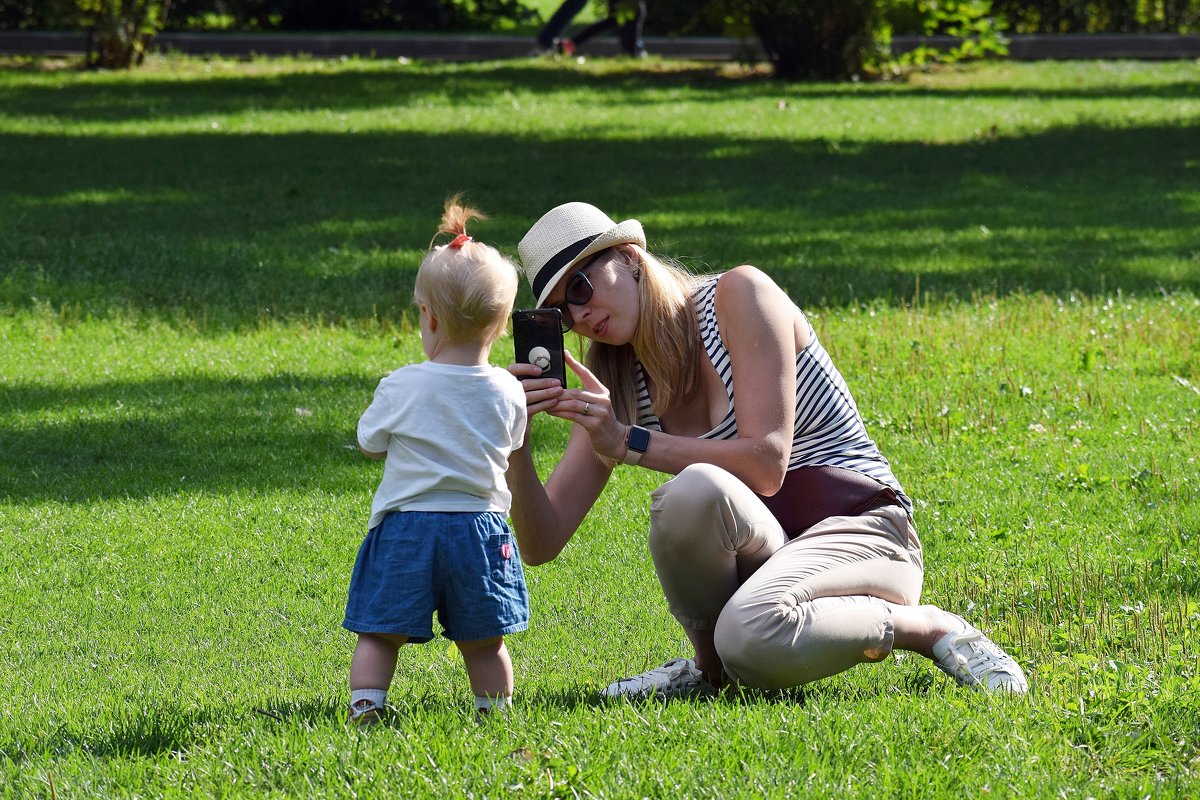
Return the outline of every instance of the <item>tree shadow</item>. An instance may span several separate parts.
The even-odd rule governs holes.
[[[379,465],[362,457],[356,446],[355,422],[368,403],[380,376],[376,374],[321,376],[284,373],[254,380],[187,376],[139,381],[113,381],[54,389],[41,384],[0,383],[0,417],[31,420],[0,425],[0,496],[12,502],[51,501],[82,505],[104,499],[163,497],[183,493],[267,492],[281,489],[335,491],[368,496],[378,484]],[[535,454],[563,446],[558,436],[544,436],[534,443]]]
[[[29,309],[40,303],[100,316],[124,308],[170,320],[183,316],[216,327],[251,324],[269,315],[362,319],[403,313],[410,306],[413,276],[445,195],[463,189],[495,217],[475,232],[510,254],[532,220],[557,203],[584,198],[618,215],[637,215],[645,225],[653,249],[711,270],[752,262],[774,275],[801,305],[908,298],[918,274],[925,290],[956,297],[1022,292],[1200,290],[1200,212],[1194,127],[1161,125],[1136,128],[1083,126],[963,143],[864,143],[770,138],[736,142],[721,137],[548,139],[506,134],[422,133],[149,136],[136,138],[7,135],[0,140],[0,170],[14,177],[0,199],[0,262],[9,266],[0,283],[0,304]]]
[[[296,407],[338,405],[350,397],[368,397],[374,381],[368,377],[313,378],[286,374],[259,380],[226,380],[196,377],[138,382],[119,381],[74,388],[50,389],[35,385],[0,386],[0,409],[39,416],[40,409],[57,414],[55,420],[23,426],[7,426],[0,434],[0,448],[5,454],[0,480],[0,494],[15,499],[85,503],[105,498],[154,497],[186,492],[229,492],[251,485],[257,489],[369,484],[356,454],[345,448],[354,443],[353,412],[348,410],[333,428],[325,417],[298,416]]]
[[[1114,74],[1108,83],[1074,87],[1025,85],[1001,86],[928,87],[916,82],[886,82],[858,84],[780,82],[769,75],[718,65],[689,62],[652,63],[613,71],[538,63],[487,62],[444,69],[408,69],[385,66],[386,62],[365,62],[359,69],[340,66],[336,72],[323,72],[318,59],[311,71],[212,78],[139,76],[133,83],[73,82],[48,92],[41,84],[0,87],[0,106],[13,115],[47,117],[71,122],[117,122],[151,120],[164,116],[234,115],[249,112],[357,111],[403,107],[431,97],[458,106],[519,91],[541,96],[553,93],[586,91],[596,103],[617,102],[624,105],[659,104],[662,89],[683,88],[694,101],[727,101],[732,91],[740,98],[773,98],[863,100],[919,98],[975,99],[1086,100],[1143,98],[1186,99],[1200,98],[1200,83],[1185,80],[1139,85]]]

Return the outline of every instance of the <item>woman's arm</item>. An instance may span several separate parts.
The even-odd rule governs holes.
[[[523,561],[532,566],[554,560],[570,540],[604,488],[612,471],[596,455],[585,429],[578,425],[573,426],[567,446],[561,459],[544,485],[538,475],[532,457],[529,432],[534,414],[543,411],[569,419],[577,415],[563,415],[554,412],[564,395],[575,394],[575,390],[563,390],[554,380],[533,379],[525,382],[529,418],[525,443],[511,454],[506,479],[512,495],[511,515]],[[508,369],[518,376],[539,374],[540,370],[533,365],[515,364]],[[567,362],[574,368],[583,368],[567,353]],[[604,391],[592,377],[592,389]],[[572,403],[582,409],[582,401]]]
[[[766,274],[751,266],[741,266],[725,274],[718,283],[715,304],[718,326],[730,356],[737,407],[738,437],[728,465],[723,465],[759,494],[770,496],[778,491],[786,475],[794,434],[796,394],[796,361],[798,352],[808,344],[809,330],[803,316],[785,292]]]
[[[511,456],[507,479],[513,499],[511,515],[523,562],[532,565],[542,564],[554,559],[571,539],[607,483],[611,471],[594,453],[586,433],[576,426],[572,432],[563,456],[543,487],[534,466],[528,443]]]

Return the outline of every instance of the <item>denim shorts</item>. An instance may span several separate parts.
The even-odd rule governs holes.
[[[488,639],[527,629],[529,616],[528,595],[519,553],[504,516],[495,512],[455,512],[393,511],[369,533],[360,547],[352,575],[343,627],[357,633],[382,633],[405,636],[413,643],[429,642],[434,636],[432,618],[435,612],[447,638],[456,642]]]

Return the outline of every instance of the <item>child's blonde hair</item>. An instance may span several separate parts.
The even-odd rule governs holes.
[[[417,303],[426,305],[444,331],[447,341],[454,342],[484,341],[490,345],[504,333],[514,304],[518,286],[517,268],[493,247],[473,240],[466,233],[466,224],[473,219],[486,220],[487,216],[477,209],[462,204],[460,194],[446,200],[442,220],[434,239],[443,234],[454,235],[451,242],[440,245],[433,245],[421,263],[415,281],[414,298]]]

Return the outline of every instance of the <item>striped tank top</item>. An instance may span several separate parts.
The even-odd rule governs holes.
[[[911,514],[914,507],[893,474],[889,463],[868,435],[854,400],[843,378],[818,340],[814,328],[809,324],[810,342],[796,357],[795,427],[788,470],[814,466],[840,467],[866,475],[893,489],[902,505]],[[706,353],[725,386],[729,404],[728,414],[716,427],[698,438],[718,440],[737,438],[737,426],[732,367],[729,354],[721,338],[715,311],[715,298],[718,276],[713,276],[699,285],[692,296]],[[662,431],[661,421],[651,412],[651,402],[643,370],[639,362],[636,379],[638,424],[650,429]]]

